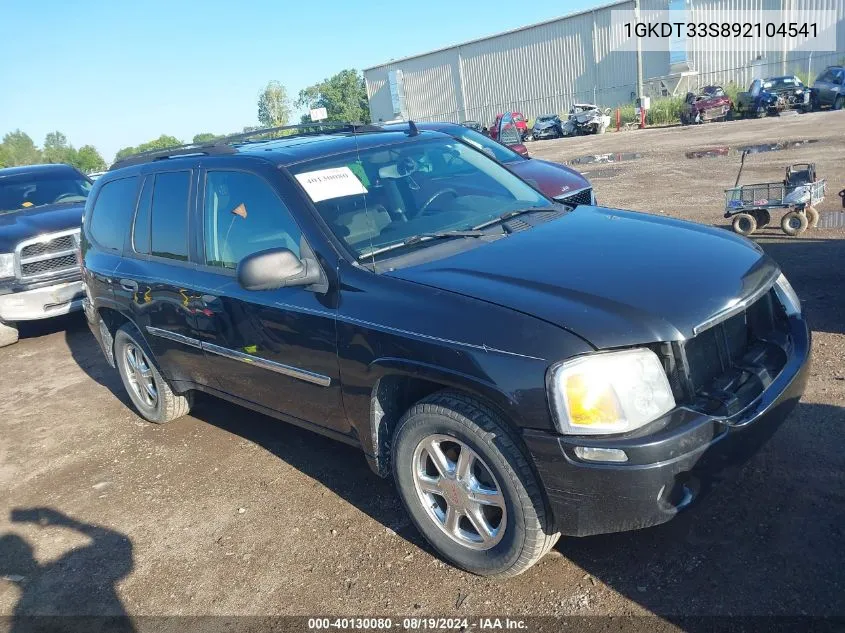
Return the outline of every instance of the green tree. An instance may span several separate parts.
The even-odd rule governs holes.
[[[131,147],[126,147],[119,150],[115,155],[114,162],[117,162],[134,154],[138,152],[137,148],[130,146]]]
[[[15,166],[35,164],[39,163],[43,160],[41,152],[35,145],[32,139],[25,133],[18,129],[13,132],[7,133],[0,144],[0,156],[6,166]]]
[[[91,145],[84,145],[76,153],[76,161],[75,166],[81,171],[86,174],[98,171],[104,171],[107,166],[104,160],[95,147]]]
[[[278,81],[270,81],[264,89],[259,95],[258,102],[258,119],[261,124],[266,127],[276,127],[286,125],[289,119],[291,111],[287,92],[284,86]]]
[[[370,114],[364,78],[356,69],[346,69],[323,81],[301,90],[295,105],[299,108],[314,108],[325,107],[327,111],[327,120],[338,122],[370,122]],[[302,122],[310,122],[310,114],[302,116]]]
[[[162,134],[160,137],[151,141],[141,144],[136,148],[138,152],[143,152],[147,151],[163,149],[181,145],[184,143],[176,137]]]
[[[212,133],[200,133],[195,135],[194,136],[192,142],[195,144],[209,143],[220,137]]]
[[[126,147],[119,150],[115,156],[114,162],[116,162],[134,154],[149,151],[162,149],[182,145],[182,141],[173,136],[162,134],[159,138],[141,144],[136,147]]]
[[[54,131],[46,135],[42,151],[42,159],[48,163],[64,163],[74,165],[77,159],[77,151],[68,143],[66,135],[59,131]]]

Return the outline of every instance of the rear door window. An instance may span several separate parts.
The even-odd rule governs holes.
[[[276,193],[263,179],[251,173],[232,171],[208,171],[206,178],[204,202],[205,246],[205,257],[207,265],[234,270],[244,257],[257,252],[273,248],[287,248],[299,257],[301,233],[289,210]]]
[[[130,226],[132,214],[134,210],[137,184],[137,176],[110,181],[102,186],[92,210],[90,232],[94,241],[103,248],[114,251],[122,251],[126,235]]]
[[[188,247],[187,230],[191,172],[185,171],[156,173],[152,196],[150,242],[151,254],[155,256],[184,261],[188,260]]]

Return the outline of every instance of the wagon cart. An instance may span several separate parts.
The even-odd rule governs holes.
[[[734,187],[726,190],[725,218],[732,218],[732,227],[735,232],[746,236],[771,223],[771,210],[780,210],[785,211],[780,223],[784,233],[791,236],[799,235],[809,227],[814,227],[818,224],[819,214],[815,207],[824,199],[826,184],[825,179],[817,179],[814,163],[801,163],[787,167],[785,180],[778,182],[774,182],[739,185],[739,173]],[[744,164],[745,151],[741,159]]]

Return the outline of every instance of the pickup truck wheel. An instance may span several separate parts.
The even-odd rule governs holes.
[[[488,576],[513,576],[525,571],[549,551],[559,536],[528,458],[499,416],[476,400],[456,392],[443,391],[431,395],[412,407],[399,421],[392,444],[392,471],[400,496],[414,524],[437,552],[451,563],[472,573]]]
[[[817,228],[820,217],[819,211],[811,206],[809,206],[804,210],[808,220],[808,228]]]
[[[746,213],[739,213],[733,217],[732,223],[732,227],[735,232],[741,235],[746,236],[752,235],[757,228],[757,221],[753,215]]]
[[[808,223],[808,219],[806,215],[798,211],[793,210],[785,214],[781,221],[781,227],[784,233],[790,236],[796,236],[802,233],[807,229]]]
[[[0,347],[4,347],[15,343],[19,340],[19,335],[17,327],[14,323],[8,323],[0,322]]]
[[[183,395],[175,394],[151,361],[151,353],[133,326],[127,324],[118,329],[114,339],[115,358],[122,381],[129,396],[141,416],[152,423],[164,423],[183,416],[189,412],[192,404],[192,392]]]

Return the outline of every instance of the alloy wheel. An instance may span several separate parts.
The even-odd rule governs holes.
[[[151,364],[142,350],[136,345],[132,343],[127,343],[124,348],[123,358],[125,373],[132,389],[139,400],[149,407],[155,407],[158,400],[158,394],[152,372]]]
[[[446,435],[430,435],[423,439],[416,447],[411,465],[414,484],[419,499],[432,521],[452,540],[466,547],[477,550],[488,550],[501,541],[506,529],[507,515],[504,496],[491,470],[481,457],[466,444],[454,437]]]

